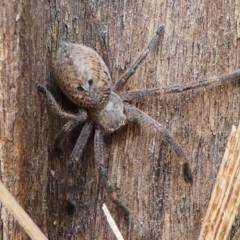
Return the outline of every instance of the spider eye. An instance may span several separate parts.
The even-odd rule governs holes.
[[[77,88],[78,91],[85,91],[83,87],[79,86]]]
[[[90,87],[93,83],[93,79],[91,79],[89,80],[88,81]]]

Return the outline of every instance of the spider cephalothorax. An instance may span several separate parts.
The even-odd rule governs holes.
[[[103,136],[120,128],[129,121],[135,122],[146,129],[154,129],[160,132],[162,136],[172,147],[180,158],[184,160],[183,167],[183,175],[186,182],[192,182],[192,176],[189,166],[189,162],[184,152],[180,146],[168,131],[159,123],[137,108],[127,103],[132,99],[169,93],[180,92],[191,89],[209,85],[217,84],[226,80],[234,79],[240,77],[240,71],[207,81],[195,83],[180,87],[151,89],[123,92],[120,91],[127,81],[134,73],[137,68],[157,42],[160,36],[164,31],[164,26],[160,26],[154,33],[149,43],[129,70],[112,86],[109,70],[99,55],[93,50],[83,45],[62,42],[60,43],[54,68],[57,78],[57,83],[67,97],[79,107],[79,114],[72,114],[63,112],[49,91],[41,85],[38,86],[39,91],[45,94],[52,108],[62,117],[71,120],[62,127],[58,136],[57,141],[61,140],[62,136],[80,124],[85,122],[80,135],[70,156],[70,162],[78,161],[81,157],[88,140],[95,127],[94,138],[94,153],[95,163],[99,166],[99,171],[106,184],[107,190],[111,195],[114,202],[121,206],[128,216],[130,212],[123,202],[114,197],[111,185],[108,179],[106,169],[102,166],[106,157]],[[69,184],[73,184],[71,179],[67,179]],[[73,203],[73,199],[70,197],[69,201]]]

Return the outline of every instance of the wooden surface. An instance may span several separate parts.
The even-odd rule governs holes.
[[[49,22],[49,11],[45,11],[47,2],[41,2],[27,1],[15,2],[4,0],[0,0],[0,124],[0,178],[4,184],[44,233],[47,233],[47,188],[48,160],[48,138],[46,132],[47,126],[46,122],[47,116],[40,102],[36,89],[36,82],[45,80],[47,75],[48,59],[47,39]],[[27,235],[14,218],[3,205],[0,205],[0,240],[15,240],[28,239]]]
[[[80,129],[76,129],[64,143],[63,150],[57,153],[52,151],[53,140],[63,122],[46,109],[45,103],[36,91],[35,83],[48,84],[50,89],[65,109],[71,111],[75,109],[55,86],[51,72],[58,40],[83,43],[97,50],[107,63],[111,71],[113,82],[120,76],[145,46],[153,31],[159,24],[165,24],[165,33],[158,46],[150,55],[126,86],[125,90],[158,87],[167,87],[195,82],[216,76],[220,76],[239,68],[239,0],[223,1],[162,1],[157,0],[139,1],[61,1],[27,1],[14,5],[5,1],[6,8],[0,8],[0,35],[0,85],[0,98],[1,108],[0,112],[1,156],[1,177],[37,224],[48,233],[48,239],[115,239],[101,209],[102,203],[106,203],[119,228],[125,239],[187,239],[194,240],[198,238],[208,204],[232,125],[239,125],[240,85],[238,80],[210,89],[205,89],[141,100],[132,103],[168,128],[183,147],[190,158],[194,181],[192,186],[185,184],[180,173],[180,161],[172,149],[164,142],[159,134],[151,133],[151,129],[143,130],[132,124],[106,138],[110,151],[108,166],[109,177],[119,196],[131,209],[132,219],[130,225],[126,224],[123,215],[108,198],[103,184],[98,181],[98,175],[94,168],[92,152],[93,143],[91,138],[85,153],[76,180],[77,213],[72,217],[64,211],[64,191],[63,186],[68,158]],[[0,230],[5,239],[24,239],[25,236],[2,206]],[[230,234],[230,240],[239,229],[240,221],[238,215]]]
[[[199,240],[218,239],[225,240],[228,236],[230,231],[238,209],[240,201],[240,174],[239,176],[240,168],[240,156],[239,152],[240,144],[240,125],[237,129],[233,126],[224,155],[217,177],[213,190],[209,204],[202,224],[202,228],[200,233]]]

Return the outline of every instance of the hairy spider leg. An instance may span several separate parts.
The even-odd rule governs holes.
[[[62,118],[67,119],[74,120],[80,123],[86,121],[87,117],[87,114],[85,110],[81,109],[80,113],[78,114],[72,114],[64,112],[54,98],[50,92],[43,86],[39,84],[37,86],[38,90],[46,96],[48,103],[56,114],[60,116]]]
[[[103,167],[104,163],[108,156],[108,152],[106,148],[105,147],[104,141],[103,132],[101,129],[97,129],[95,130],[94,141],[94,157],[96,166],[99,170],[100,175],[104,181],[106,188],[107,192],[110,196],[113,202],[119,206],[123,211],[126,216],[127,221],[130,221],[130,211],[126,204],[124,203],[120,200],[115,197],[114,194],[111,184],[108,177],[107,170]]]
[[[125,109],[126,115],[129,121],[137,122],[143,129],[150,129],[154,128],[158,131],[160,131],[163,137],[163,139],[167,141],[173,148],[177,155],[184,159],[186,161],[183,165],[183,169],[184,179],[187,182],[192,183],[192,176],[191,171],[189,166],[189,162],[187,157],[178,143],[169,132],[165,127],[137,108],[131,105],[125,103],[124,105]]]
[[[88,141],[91,134],[93,128],[93,124],[90,122],[86,122],[80,134],[72,152],[70,156],[71,161],[79,161],[82,156],[84,149]]]
[[[176,93],[185,91],[190,90],[196,89],[204,87],[214,87],[222,84],[228,81],[232,81],[236,80],[240,78],[240,69],[237,70],[232,72],[228,74],[223,75],[219,77],[212,77],[207,80],[205,80],[193,83],[188,84],[181,86],[175,86],[163,89],[164,93]]]
[[[66,124],[65,123],[59,131],[56,137],[55,138],[54,143],[54,147],[55,149],[59,148],[60,145],[69,133],[77,126],[81,124],[81,123],[78,122],[74,120],[72,120],[68,121]]]
[[[142,52],[135,62],[133,64],[117,81],[114,85],[113,88],[114,91],[118,91],[122,89],[127,82],[127,81],[135,72],[144,59],[146,58],[150,50],[155,47],[155,46],[158,41],[160,36],[163,34],[165,26],[164,25],[160,25],[154,33],[149,42],[147,46]]]
[[[123,102],[128,102],[132,100],[147,97],[153,97],[161,94],[165,94],[164,89],[160,88],[154,88],[152,89],[146,89],[131,91],[127,91],[118,93],[121,98]]]
[[[75,184],[74,180],[78,170],[79,170],[79,161],[83,154],[83,150],[84,150],[89,139],[93,128],[93,124],[90,122],[86,122],[84,125],[82,130],[80,134],[72,152],[70,156],[70,161],[67,168],[67,174],[66,178],[67,180],[65,184],[66,197],[67,207],[68,212],[71,214],[75,211],[76,205],[74,200]]]
[[[224,75],[219,78],[220,82],[224,82],[230,80],[235,80],[240,78],[240,69],[239,69],[237,70],[236,70],[231,73]]]
[[[130,101],[134,99],[152,96],[155,96],[163,94],[168,94],[184,92],[184,91],[196,89],[204,87],[212,87],[220,85],[228,81],[231,81],[236,80],[240,78],[240,71],[239,69],[231,73],[218,77],[213,77],[208,80],[205,80],[194,83],[187,84],[182,86],[176,86],[165,88],[144,89],[142,90],[130,91],[119,93],[120,96],[123,101]]]

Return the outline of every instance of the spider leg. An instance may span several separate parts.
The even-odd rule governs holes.
[[[49,104],[55,113],[58,115],[62,118],[73,120],[74,120],[80,123],[85,121],[87,118],[87,114],[85,110],[81,109],[79,113],[80,114],[72,114],[64,112],[56,101],[51,93],[43,86],[39,84],[38,83],[37,87],[40,92],[46,95],[47,100]]]
[[[183,164],[183,170],[184,180],[187,182],[191,183],[192,181],[192,176],[190,168],[188,159],[182,149],[178,143],[169,132],[166,128],[165,128],[159,123],[143,112],[137,108],[131,105],[125,103],[124,106],[126,115],[129,121],[134,121],[138,123],[139,125],[145,129],[151,129],[153,128],[161,132],[161,133],[163,137],[173,148],[177,154],[178,156],[182,157],[182,158],[187,161]]]
[[[135,99],[147,97],[152,96],[156,96],[164,93],[164,90],[161,88],[156,88],[154,89],[148,89],[132,91],[129,91],[118,93],[122,100],[122,101],[127,102]]]
[[[236,80],[240,78],[240,70],[237,70],[233,72],[219,77],[211,78],[208,80],[200,81],[195,83],[191,83],[183,86],[176,86],[165,88],[159,88],[142,90],[130,91],[119,93],[123,101],[129,101],[137,98],[141,98],[151,96],[156,96],[162,94],[167,94],[184,92],[184,91],[205,87],[210,87],[217,86],[227,81]]]
[[[103,133],[101,129],[97,129],[95,130],[94,141],[94,152],[95,164],[98,166],[100,175],[104,181],[105,183],[106,189],[108,193],[109,194],[110,194],[112,201],[120,207],[122,207],[121,208],[126,216],[127,220],[130,221],[130,211],[128,207],[120,200],[118,199],[114,196],[112,187],[108,177],[107,171],[103,166],[105,161],[108,156],[107,151],[104,145]]]
[[[58,133],[55,139],[54,143],[54,147],[55,149],[58,148],[61,143],[66,137],[77,125],[82,124],[74,120],[71,120],[69,121],[65,124],[62,127]]]
[[[240,78],[240,69],[225,75],[223,75],[219,77],[214,77],[210,78],[207,80],[200,81],[195,83],[191,83],[183,86],[175,86],[167,88],[163,88],[160,90],[164,92],[162,93],[174,93],[183,92],[189,90],[205,87],[211,87],[220,85],[228,81],[231,81],[236,80]]]
[[[164,31],[164,25],[160,25],[154,33],[149,42],[147,47],[145,48],[137,59],[129,69],[124,73],[122,77],[120,77],[113,87],[113,90],[116,91],[120,90],[126,83],[129,78],[133,75],[138,67],[141,63],[147,56],[149,52],[156,44],[159,38],[162,34]]]
[[[79,161],[82,156],[83,152],[84,149],[86,145],[91,134],[93,128],[93,124],[90,122],[86,122],[80,134],[76,143],[70,156],[71,161],[77,162],[78,161]]]
[[[79,161],[83,153],[83,151],[88,141],[91,134],[93,128],[93,124],[90,122],[86,122],[81,132],[72,152],[70,156],[70,161],[67,168],[67,179],[66,183],[65,188],[67,195],[66,202],[67,200],[67,208],[69,213],[73,213],[75,209],[76,205],[73,199],[74,199],[73,195],[75,191],[74,190],[75,183],[74,178],[76,174],[80,167],[79,166]]]

